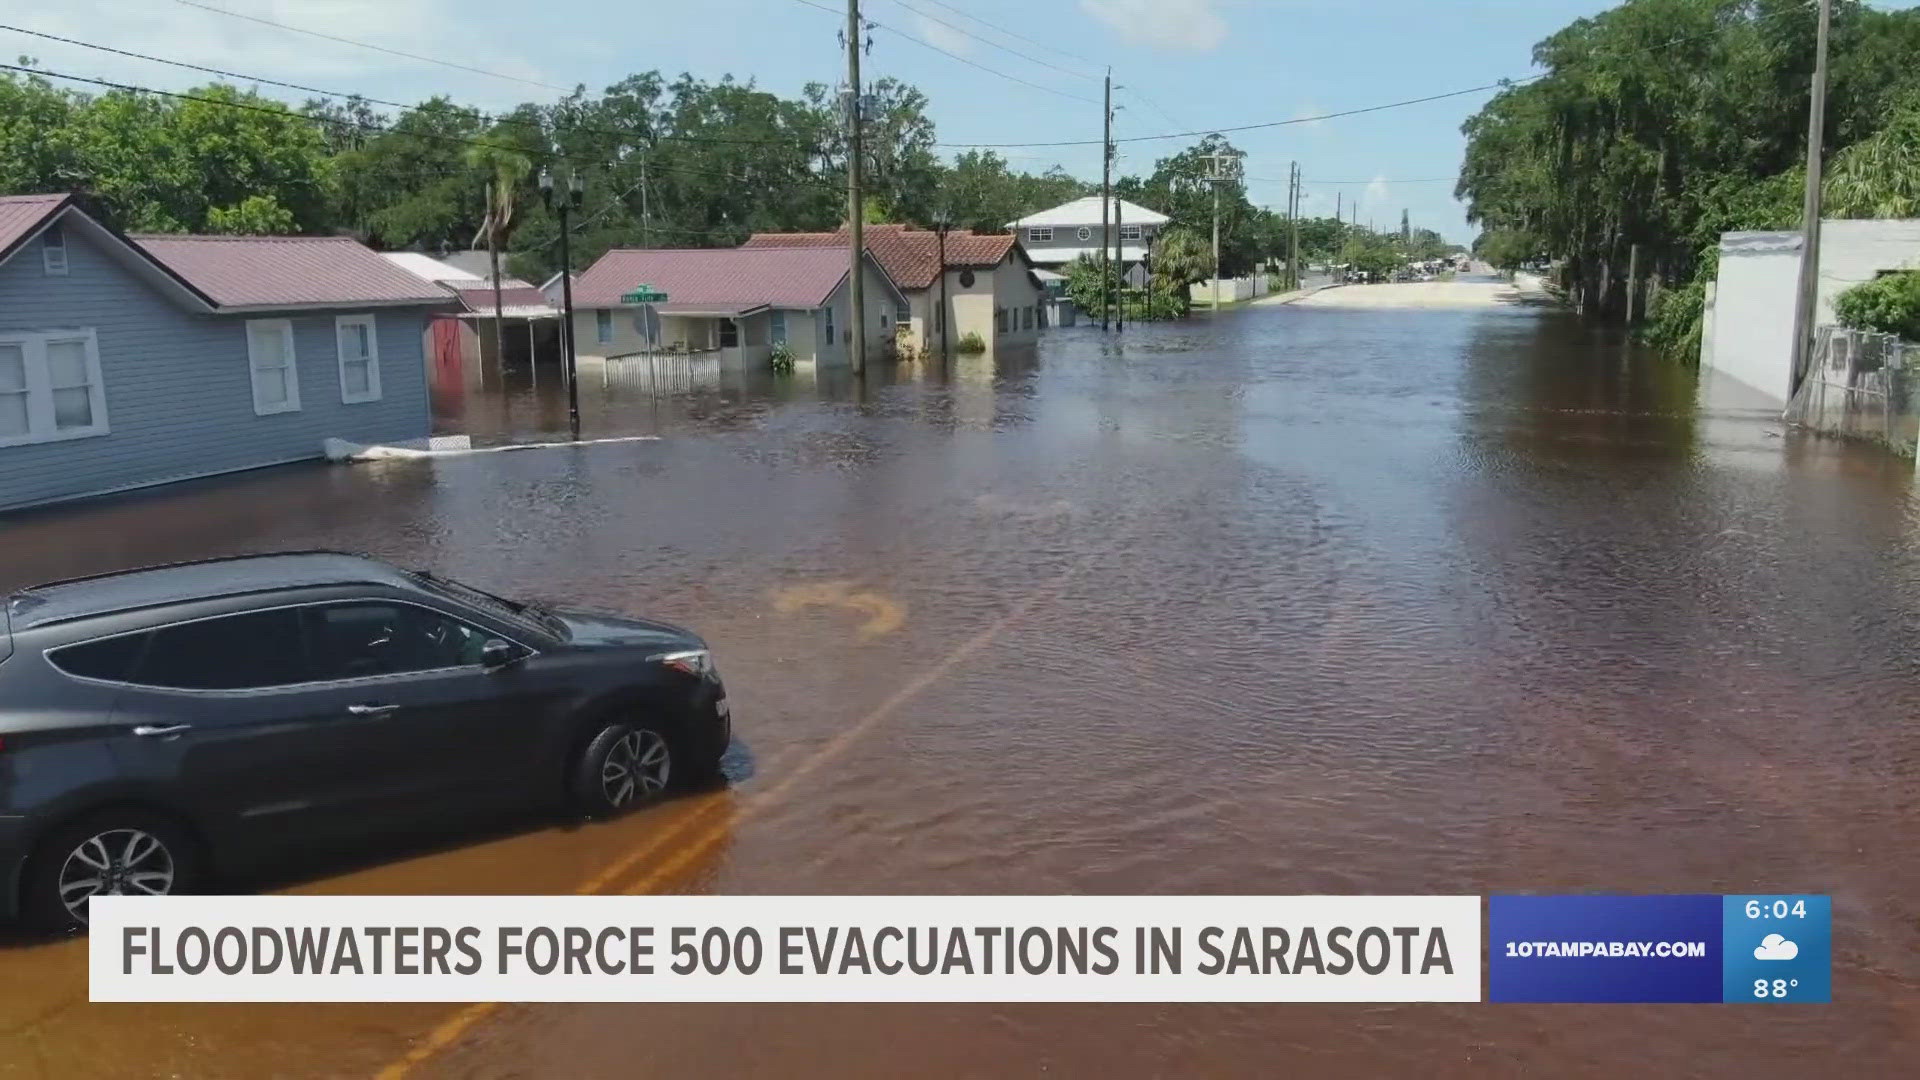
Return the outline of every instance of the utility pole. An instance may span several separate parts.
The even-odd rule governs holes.
[[[1111,70],[1109,66],[1104,83],[1103,131],[1102,215],[1101,252],[1104,261],[1112,196],[1111,191],[1111,167],[1113,159],[1112,126],[1112,93]],[[1103,331],[1109,328],[1109,277],[1104,271],[1101,275],[1102,284],[1101,323]]]
[[[1121,205],[1121,200],[1117,198],[1113,201],[1115,238],[1113,243],[1115,290],[1116,295],[1115,326],[1116,331],[1124,331],[1125,280],[1124,273],[1124,255],[1120,235],[1123,231]]]
[[[1298,163],[1294,162],[1292,168],[1291,199],[1289,209],[1289,223],[1290,227],[1288,284],[1289,290],[1300,288],[1299,259],[1299,223],[1302,179]]]
[[[1213,213],[1211,311],[1217,313],[1219,306],[1220,247],[1220,190],[1222,185],[1232,178],[1234,171],[1227,163],[1232,162],[1236,163],[1239,155],[1216,149],[1209,157],[1212,164],[1211,174],[1208,178],[1213,189]]]
[[[1820,0],[1816,44],[1816,55],[1809,110],[1806,182],[1803,213],[1803,236],[1794,327],[1793,360],[1789,393],[1797,392],[1811,366],[1817,307],[1819,256],[1821,236],[1824,120],[1828,72],[1828,46],[1831,16],[1831,0]]]
[[[847,120],[848,134],[848,202],[850,250],[849,295],[852,310],[848,328],[851,368],[855,374],[864,374],[866,353],[864,297],[862,163],[862,125],[860,55],[862,26],[858,0],[848,0],[846,36],[848,76]]]
[[[648,155],[643,155],[640,165],[641,225],[643,248],[651,248],[650,223],[650,211],[648,195]]]

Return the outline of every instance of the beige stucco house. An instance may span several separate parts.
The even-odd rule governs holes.
[[[849,357],[848,335],[856,330],[849,299],[849,261],[845,250],[815,249],[617,249],[607,252],[573,282],[576,355],[588,364],[625,356],[667,353],[710,356],[726,363],[765,364],[775,343],[785,341],[798,362],[845,364]],[[895,312],[908,301],[869,252],[864,261],[864,317],[856,324],[864,328],[869,356],[879,356],[893,337]],[[649,305],[622,299],[645,286],[667,298]]]
[[[1030,343],[1047,321],[1043,290],[1024,251],[1012,235],[981,235],[965,230],[948,231],[943,241],[938,233],[895,224],[868,225],[864,231],[869,254],[876,258],[906,298],[893,317],[902,353],[937,355],[942,351],[942,337],[950,332],[953,345],[972,332],[990,349],[1000,345]],[[761,250],[808,248],[843,250],[848,242],[845,231],[834,232],[755,234],[743,248]],[[941,258],[944,248],[946,301],[942,308]]]

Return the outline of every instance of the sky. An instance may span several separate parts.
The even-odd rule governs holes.
[[[1299,119],[1465,89],[1531,73],[1530,47],[1567,23],[1614,5],[1601,0],[861,0],[872,43],[862,60],[863,81],[893,76],[925,92],[944,156],[977,144],[1088,142],[1079,146],[999,147],[1014,167],[1036,172],[1057,164],[1085,179],[1099,180],[1102,77],[1110,66],[1116,86],[1116,140]],[[844,82],[845,0],[542,0],[66,0],[61,5],[20,5],[0,23],[106,46],[339,92],[411,103],[437,93],[486,110],[555,99],[577,83],[596,91],[632,73],[653,70],[714,80],[728,74],[786,96],[810,82]],[[1304,213],[1331,216],[1337,203],[1386,229],[1402,215],[1463,244],[1475,233],[1451,192],[1464,145],[1459,126],[1494,93],[1486,91],[1361,115],[1228,134],[1243,151],[1252,202],[1283,209],[1290,162],[1299,161],[1305,181]],[[177,91],[209,80],[202,73],[0,29],[0,54],[32,57],[49,70]],[[1117,169],[1143,175],[1197,137],[1123,141]],[[382,51],[263,25],[233,12],[379,47]],[[261,92],[297,101],[307,95],[260,85]]]

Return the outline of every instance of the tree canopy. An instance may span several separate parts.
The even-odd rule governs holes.
[[[1468,203],[1470,217],[1504,246],[1528,237],[1543,255],[1564,261],[1567,286],[1589,311],[1610,315],[1623,311],[1632,249],[1639,246],[1641,273],[1671,285],[1692,280],[1722,230],[1798,227],[1816,13],[1804,0],[1627,0],[1611,10],[1573,23],[1535,46],[1534,59],[1544,75],[1503,90],[1462,127],[1469,141],[1456,194]],[[1829,214],[1852,215],[1912,205],[1914,147],[1920,119],[1904,105],[1920,85],[1920,11],[1876,11],[1852,0],[1835,0],[1826,137],[1833,166]]]

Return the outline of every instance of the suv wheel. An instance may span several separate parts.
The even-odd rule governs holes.
[[[618,722],[604,725],[585,745],[573,773],[573,793],[579,806],[593,816],[613,816],[660,797],[674,781],[674,756],[667,736],[651,724]]]
[[[52,930],[84,927],[88,921],[88,902],[95,895],[168,895],[187,891],[197,872],[194,852],[183,831],[164,818],[132,811],[109,811],[83,818],[56,830],[41,842],[23,883],[22,908],[34,923]]]

